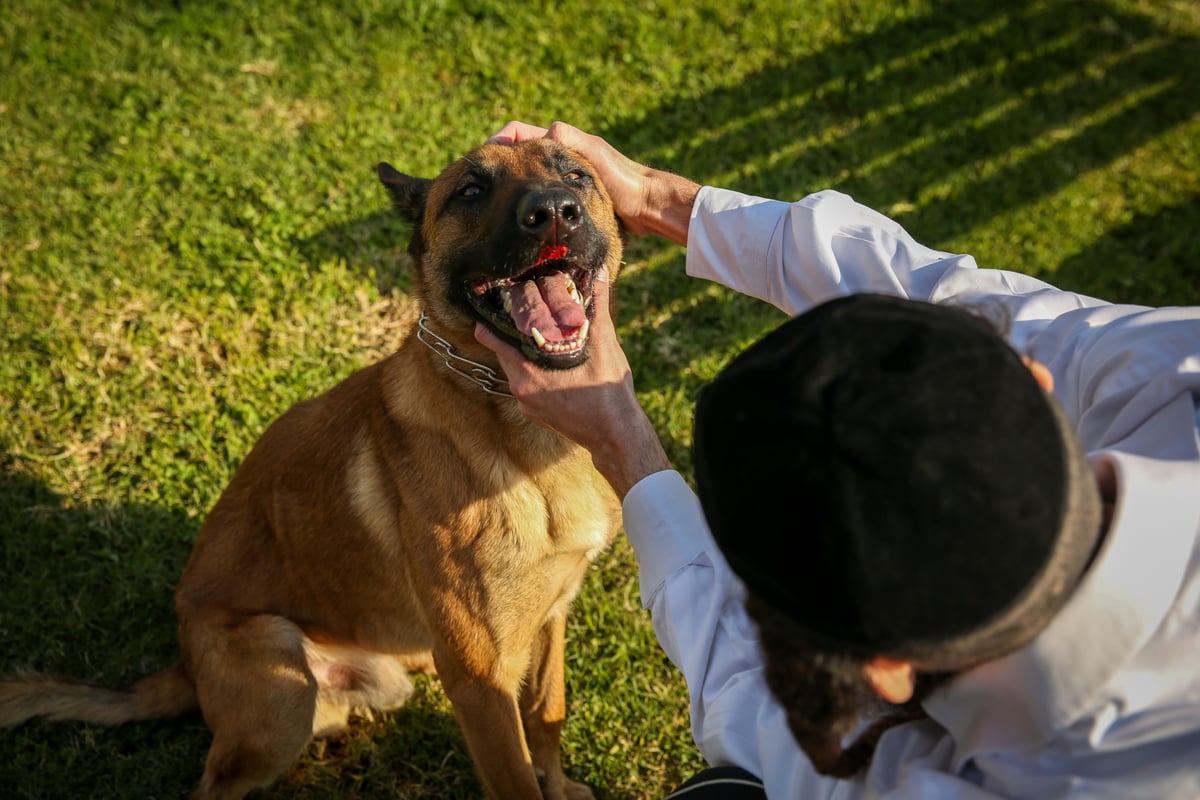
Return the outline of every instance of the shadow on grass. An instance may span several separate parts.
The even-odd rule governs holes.
[[[760,72],[745,81],[698,98],[671,102],[640,119],[614,125],[599,132],[634,158],[678,171],[700,181],[786,201],[816,190],[834,187],[896,218],[920,241],[934,246],[1052,194],[1087,171],[1108,165],[1194,116],[1200,94],[1191,75],[1200,74],[1200,42],[1159,29],[1153,20],[1098,2],[1048,3],[1027,0],[987,5],[963,2],[938,3],[927,13]],[[645,336],[635,328],[625,340],[642,361],[653,362],[663,340],[697,340],[728,351],[730,342],[748,341],[781,321],[778,315],[761,313],[757,301],[712,296],[699,281],[680,281],[684,260],[679,252],[655,269],[631,273],[621,290],[636,315],[670,308],[669,320]],[[1104,237],[1095,247],[1104,257],[1132,264],[1179,263],[1200,251],[1200,211],[1184,205],[1163,214],[1158,237],[1142,231],[1143,218]],[[1074,258],[1070,265],[1022,264],[1019,268],[1047,274],[1065,288],[1091,287],[1096,277]],[[683,370],[653,368],[638,374],[639,389],[682,384],[692,399],[705,380]],[[1130,282],[1113,282],[1108,300],[1133,301]],[[1151,292],[1158,300],[1196,303],[1194,276],[1191,297]],[[650,309],[636,307],[644,298]]]
[[[389,714],[377,714],[373,719],[353,718],[349,730],[340,737],[315,741],[292,769],[272,787],[261,794],[266,798],[305,800],[350,797],[385,797],[409,800],[438,800],[442,798],[467,798],[481,796],[481,790],[455,718],[448,709],[436,678],[414,676],[417,691],[406,706]]]
[[[791,201],[821,188],[836,188],[898,219],[918,240],[935,247],[1004,215],[1031,207],[1088,171],[1104,167],[1192,117],[1200,99],[1193,76],[1200,73],[1200,41],[1161,29],[1154,20],[1095,0],[1065,3],[1032,0],[987,4],[959,1],[936,4],[925,13],[845,39],[842,43],[762,69],[741,82],[694,97],[668,97],[656,108],[596,131],[636,160],[676,171],[703,182]],[[627,260],[633,265],[619,287],[623,339],[642,391],[680,393],[691,402],[712,371],[695,369],[695,359],[715,354],[720,362],[782,320],[779,314],[756,301],[711,292],[705,283],[684,278],[682,250],[660,242],[637,242]],[[1124,264],[1132,275],[1156,263],[1180,264],[1185,253],[1200,252],[1200,212],[1181,206],[1165,216],[1180,225],[1163,238],[1141,233],[1142,219],[1097,241],[1095,256]],[[407,232],[372,215],[305,244],[314,258],[338,254],[354,265],[359,251],[400,253]],[[1115,301],[1169,297],[1181,282],[1162,273],[1163,292],[1097,276],[1084,268],[1083,255],[1067,264],[996,264],[1050,277],[1065,288],[1094,293],[1097,285]],[[676,442],[668,447],[687,469],[687,450]],[[368,258],[363,269],[377,278],[387,271]],[[648,260],[657,266],[638,270],[636,262]]]
[[[4,670],[27,667],[113,682],[161,667],[174,657],[174,618],[171,593],[199,524],[182,513],[144,506],[77,505],[57,495],[32,478],[13,474],[0,454],[0,574],[0,655]]]
[[[408,294],[412,288],[411,262],[405,249],[409,235],[409,225],[401,220],[389,207],[350,223],[331,227],[301,242],[299,248],[301,255],[312,265],[335,259],[342,259],[372,279],[380,291],[386,293],[392,288]],[[381,184],[379,191],[381,204],[388,201]],[[364,170],[364,179],[373,179],[374,171]]]
[[[1127,223],[1106,233],[1085,250],[1066,259],[1056,269],[1053,278],[1067,285],[1088,281],[1093,293],[1104,298],[1118,296],[1131,303],[1155,306],[1195,305],[1200,294],[1200,242],[1197,237],[1197,210],[1200,206],[1200,196],[1194,195],[1177,204],[1166,207],[1153,214],[1137,214]]]
[[[171,592],[198,524],[183,514],[146,506],[77,506],[47,489],[41,482],[13,472],[6,458],[0,456],[0,663],[0,676],[27,669],[121,686],[176,659]],[[109,729],[76,723],[31,722],[10,731],[0,731],[0,784],[8,798],[83,798],[182,797],[198,779],[208,736],[198,715],[179,720],[143,723]]]

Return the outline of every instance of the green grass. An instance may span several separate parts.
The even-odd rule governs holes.
[[[404,226],[392,220],[372,165],[385,158],[407,172],[431,175],[510,119],[568,120],[603,135],[635,158],[745,191],[792,200],[820,187],[837,187],[901,220],[919,240],[1109,299],[1150,304],[1200,304],[1200,6],[1186,0],[885,2],[881,0],[595,1],[584,6],[511,0],[188,3],[9,0],[0,21],[0,673],[27,666],[120,683],[175,658],[170,593],[203,516],[264,426],[287,407],[389,351],[410,308]],[[688,730],[684,687],[657,648],[638,601],[634,563],[622,542],[593,569],[569,628],[567,769],[609,799],[656,798],[700,766]],[[699,387],[733,354],[781,319],[776,311],[683,277],[681,250],[654,240],[631,242],[618,317],[641,394],[672,455],[687,473],[691,404]],[[16,798],[168,798],[185,796],[199,776],[208,736],[198,718],[117,728],[36,724],[0,734],[0,787]],[[457,798],[479,791],[441,689],[427,680],[406,710],[358,723],[348,737],[314,748],[267,797]]]

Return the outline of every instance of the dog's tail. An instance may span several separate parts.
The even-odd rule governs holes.
[[[16,726],[37,716],[53,720],[74,720],[106,725],[112,725],[129,721],[177,716],[198,707],[195,686],[181,664],[177,663],[140,680],[129,687],[121,689],[109,688],[83,682],[32,674],[0,681],[0,728]]]

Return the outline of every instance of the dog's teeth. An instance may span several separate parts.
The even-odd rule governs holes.
[[[586,341],[591,321],[585,318],[576,338],[581,342]]]
[[[531,335],[535,342],[539,347],[544,349],[547,345],[547,341],[545,338],[536,327],[531,327]]]
[[[582,304],[582,298],[574,281],[568,276],[566,280],[568,292],[573,301],[578,304]]]
[[[503,305],[505,312],[511,316],[513,304],[512,295],[511,291],[505,291],[501,291]]]

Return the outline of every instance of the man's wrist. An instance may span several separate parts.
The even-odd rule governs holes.
[[[643,414],[641,420],[621,437],[611,439],[606,445],[592,449],[593,465],[608,481],[621,501],[633,486],[648,475],[673,468],[651,423]]]
[[[645,212],[642,216],[641,222],[646,232],[661,236],[682,246],[686,246],[692,209],[701,185],[681,176],[660,170],[652,170],[646,180]]]

